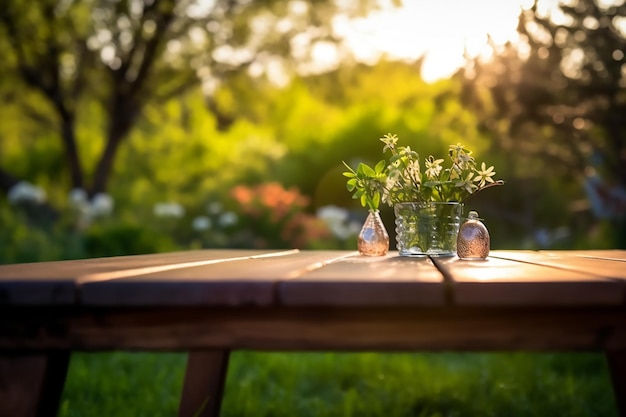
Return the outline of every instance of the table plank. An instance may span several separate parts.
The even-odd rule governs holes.
[[[34,318],[26,319],[27,311],[13,319],[0,317],[0,349],[14,349],[41,350],[45,349],[104,350],[121,350],[184,351],[202,349],[230,350],[241,349],[270,350],[427,350],[491,351],[508,350],[626,350],[626,308],[588,307],[446,307],[418,307],[376,308],[356,307],[342,308],[324,307],[278,307],[164,308],[92,309],[82,315],[54,316],[61,312],[45,311],[36,332],[24,333],[19,325],[24,321],[33,322]]]
[[[250,256],[279,251],[227,250],[196,250],[190,251],[173,252],[154,254],[107,257],[59,261],[41,262],[0,265],[0,279],[41,279],[74,278],[79,276],[139,268],[217,259],[225,259],[244,256]]]
[[[498,251],[493,255],[505,259],[510,259],[567,270],[581,272],[594,277],[602,277],[608,279],[617,281],[622,283],[622,291],[623,303],[626,303],[626,251],[620,250],[591,250],[587,251],[542,251],[538,252],[522,251]]]
[[[551,255],[572,256],[603,259],[619,261],[626,262],[626,250],[614,249],[608,250],[569,250],[547,251],[542,251],[539,253],[545,253]]]
[[[446,276],[453,282],[452,296],[454,305],[495,306],[583,306],[594,305],[617,306],[623,304],[622,283],[615,280],[570,269],[563,269],[530,262],[534,255],[519,254],[516,260],[504,258],[499,251],[484,261],[466,261],[455,258],[447,260],[435,259],[435,262]]]
[[[132,306],[136,307],[151,306],[234,306],[246,305],[267,306],[276,304],[276,287],[279,280],[290,279],[322,266],[337,257],[353,256],[356,252],[336,251],[285,251],[231,259],[226,262],[211,262],[198,266],[191,266],[149,273],[139,270],[135,276],[129,276],[111,280],[94,280],[84,282],[81,286],[81,304],[87,306]]]
[[[144,255],[100,258],[5,265],[0,265],[0,305],[69,305],[77,303],[77,283],[82,281],[112,279],[124,271],[175,265],[239,257],[260,255],[272,251],[216,250],[199,250],[194,251]]]
[[[344,258],[304,274],[298,278],[280,282],[278,289],[279,297],[281,305],[297,306],[440,306],[445,304],[445,289],[442,275],[428,258],[411,258],[398,256],[397,252],[390,252],[386,257],[374,257],[356,256]]]
[[[539,252],[523,251],[495,251],[491,256],[503,259],[507,259],[570,270],[584,273],[593,276],[619,280],[626,280],[626,258],[622,259],[619,256],[626,256],[626,251],[612,251],[612,255],[607,251],[543,251]]]

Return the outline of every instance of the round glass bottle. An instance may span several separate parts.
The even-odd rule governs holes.
[[[490,238],[488,230],[479,218],[477,211],[470,211],[467,219],[460,227],[457,237],[457,254],[459,258],[467,260],[485,260],[489,254],[490,246]]]

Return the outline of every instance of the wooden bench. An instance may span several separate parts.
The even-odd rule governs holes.
[[[235,349],[278,350],[388,351],[443,350],[470,351],[514,350],[543,351],[601,351],[607,354],[620,416],[626,417],[626,251],[562,251],[558,252],[494,251],[487,261],[463,261],[456,258],[402,258],[392,251],[387,257],[370,258],[346,251],[294,251],[209,250],[162,254],[0,266],[0,416],[39,416],[56,414],[71,351],[122,350],[171,351],[190,352],[179,412],[179,416],[218,416],[229,352]]]

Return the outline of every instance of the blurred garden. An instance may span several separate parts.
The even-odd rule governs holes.
[[[214,248],[356,249],[356,236],[367,213],[346,189],[343,160],[353,166],[382,160],[380,138],[391,131],[424,158],[447,154],[449,145],[460,143],[472,149],[477,160],[488,161],[505,183],[466,201],[466,211],[477,210],[490,232],[492,249],[581,249],[626,248],[626,2],[617,0],[572,0],[560,3],[536,1],[518,7],[517,39],[498,44],[487,32],[481,54],[465,50],[464,62],[452,75],[427,81],[422,75],[428,54],[409,60],[382,53],[374,59],[363,60],[344,42],[336,27],[349,19],[363,19],[386,8],[402,10],[402,1],[355,0],[351,2],[322,0],[261,1],[227,0],[129,0],[107,1],[81,0],[8,1],[0,9],[0,224],[0,264]],[[490,366],[481,355],[472,374],[477,378],[503,367],[501,356]],[[604,364],[598,356],[571,361],[578,374]],[[478,408],[457,415],[513,415],[508,408],[486,410]],[[393,241],[393,212],[383,207],[380,212]],[[437,415],[437,405],[394,415]],[[270,408],[256,415],[307,415],[296,407],[281,414]],[[599,390],[594,387],[584,395],[571,387],[569,393],[592,400]],[[578,410],[573,415],[605,415],[603,410]],[[342,415],[380,415],[357,408]],[[559,396],[545,411],[558,413]],[[226,415],[251,415],[251,410],[239,410]],[[75,378],[86,368],[73,368]]]
[[[491,57],[469,57],[453,76],[427,83],[419,76],[425,56],[411,62],[395,61],[383,56],[374,63],[361,63],[338,43],[340,58],[332,67],[314,66],[319,45],[331,47],[333,14],[361,14],[374,12],[377,6],[361,0],[359,8],[297,1],[233,6],[219,2],[200,12],[192,4],[116,2],[116,7],[87,2],[49,2],[40,8],[15,0],[2,13],[0,47],[5,57],[0,65],[2,109],[0,171],[1,259],[3,263],[159,252],[195,248],[353,248],[357,231],[366,214],[345,188],[341,162],[374,162],[381,159],[379,137],[391,131],[424,157],[446,154],[449,145],[460,143],[475,150],[476,158],[489,161],[508,185],[488,191],[467,203],[466,210],[477,209],[491,231],[493,248],[625,248],[626,177],[624,44],[624,6],[600,6],[589,0],[582,0],[560,12],[567,24],[555,23],[531,6],[520,15],[520,41],[491,46]],[[274,21],[285,26],[277,33],[269,29]],[[391,230],[392,214],[383,211],[383,217]]]

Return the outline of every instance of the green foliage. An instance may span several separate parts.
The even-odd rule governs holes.
[[[68,247],[75,246],[70,243],[72,239],[70,236],[64,236],[60,234],[55,230],[46,230],[29,224],[28,220],[20,210],[16,210],[4,203],[0,205],[0,227],[2,231],[0,234],[0,263],[12,263],[31,262],[63,259],[64,255],[63,251]]]
[[[377,211],[381,200],[381,186],[385,181],[385,161],[381,161],[373,168],[363,163],[359,163],[356,172],[350,166],[343,162],[346,167],[349,171],[343,173],[344,176],[348,178],[346,185],[349,192],[354,192],[353,198],[358,199],[363,207],[367,207],[371,211]]]

